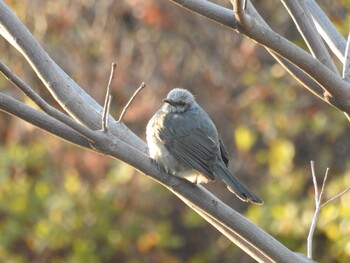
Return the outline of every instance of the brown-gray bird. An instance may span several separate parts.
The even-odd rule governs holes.
[[[263,201],[253,193],[243,184],[238,179],[228,168],[228,156],[224,146],[220,139],[216,128],[213,122],[207,114],[196,102],[193,95],[186,89],[175,88],[169,92],[162,108],[158,110],[148,123],[146,131],[150,157],[163,169],[168,173],[178,177],[185,178],[190,181],[196,183],[204,183],[210,181],[214,181],[217,177],[223,180],[227,187],[232,192],[240,199],[245,202],[250,202],[256,204],[263,204]]]

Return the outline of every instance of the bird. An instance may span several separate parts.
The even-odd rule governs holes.
[[[226,149],[219,136],[215,125],[209,116],[197,103],[192,93],[186,89],[180,88],[175,88],[170,91],[165,99],[163,99],[164,104],[153,116],[149,121],[146,128],[146,138],[148,146],[149,156],[162,170],[171,175],[183,178],[195,184],[200,183],[207,183],[219,178],[225,183],[228,189],[244,202],[261,205],[263,201],[246,187],[228,168],[229,158]]]

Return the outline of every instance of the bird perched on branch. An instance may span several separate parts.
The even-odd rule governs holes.
[[[242,183],[238,179],[228,168],[228,156],[224,146],[219,137],[216,127],[205,111],[197,104],[193,95],[186,89],[175,88],[169,92],[167,98],[163,100],[164,104],[162,108],[155,113],[148,123],[146,131],[150,157],[166,172],[172,175],[183,178],[195,183],[204,183],[220,178],[227,185],[228,189],[244,202],[249,202],[262,205],[263,201],[253,193]]]

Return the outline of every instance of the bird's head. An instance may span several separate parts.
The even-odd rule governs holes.
[[[179,88],[175,88],[168,93],[167,98],[162,101],[165,102],[164,107],[167,110],[171,112],[179,113],[184,112],[188,109],[194,104],[195,104],[195,99],[194,97],[188,90]]]

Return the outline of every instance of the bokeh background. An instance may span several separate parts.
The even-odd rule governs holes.
[[[275,237],[291,249],[302,253],[306,253],[306,240],[314,209],[314,195],[309,162],[314,159],[318,179],[322,180],[326,167],[330,168],[326,198],[332,197],[350,184],[350,148],[349,123],[341,112],[325,104],[306,91],[277,64],[266,51],[252,41],[208,20],[175,5],[170,1],[155,0],[101,1],[79,0],[46,1],[42,0],[20,1],[8,0],[8,4],[57,63],[93,97],[102,104],[112,61],[118,62],[117,75],[113,85],[111,113],[117,118],[127,101],[142,81],[148,85],[136,98],[124,118],[125,123],[140,137],[145,138],[145,127],[148,120],[161,105],[161,100],[173,87],[185,87],[194,93],[198,101],[215,122],[231,157],[230,168],[255,192],[266,202],[262,207],[244,204],[227,191],[223,183],[219,182],[206,186],[228,204]],[[123,163],[80,149],[11,116],[0,113],[0,261],[17,263],[28,262],[171,262],[252,262],[251,258],[224,237],[162,186]],[[350,262],[350,193],[322,209],[314,239],[314,255],[317,262]],[[305,47],[289,16],[279,1],[256,1],[256,6],[271,27],[301,47]],[[48,101],[58,107],[24,59],[1,38],[0,43],[1,59]],[[349,1],[324,1],[319,3],[345,37],[350,31]],[[0,76],[0,91],[32,104],[4,78]],[[215,1],[230,8],[230,1]]]

